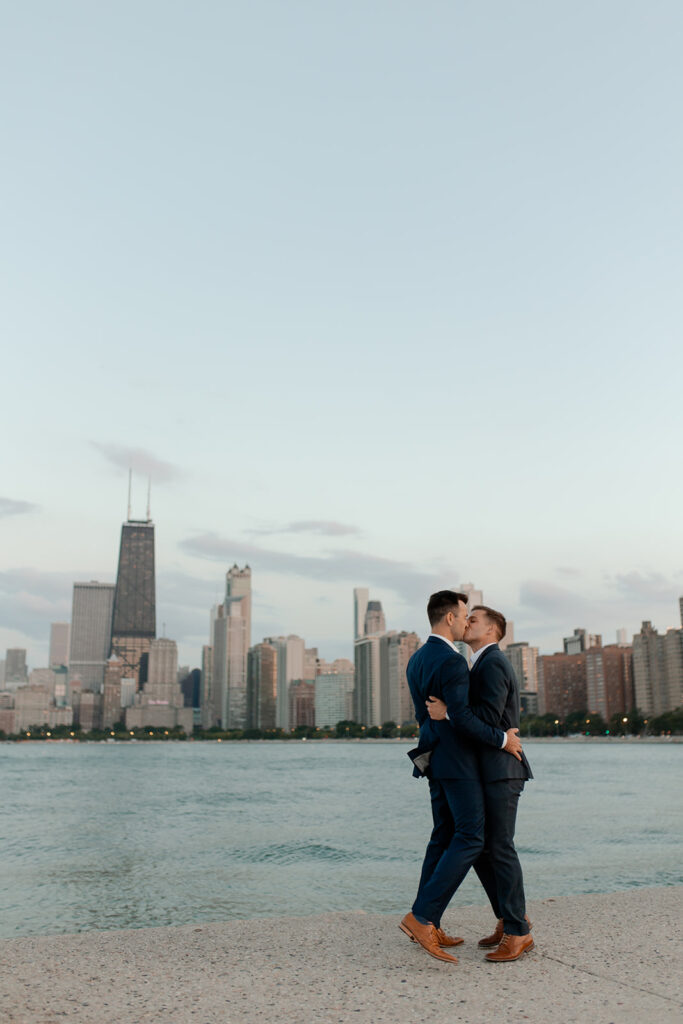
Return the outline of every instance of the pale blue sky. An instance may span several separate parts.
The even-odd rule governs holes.
[[[430,588],[473,580],[516,624],[516,636],[553,651],[576,625],[605,635],[650,617],[661,628],[677,624],[677,595],[682,592],[680,437],[683,220],[681,123],[683,11],[676,2],[224,2],[64,3],[6,4],[0,24],[4,208],[0,247],[3,457],[0,646],[27,645],[32,666],[46,661],[49,621],[69,617],[73,579],[114,579],[128,463],[137,468],[133,512],[144,513],[147,467],[153,467],[160,621],[180,644],[181,660],[197,664],[226,568],[248,558],[255,575],[254,641],[272,632],[299,632],[327,658],[351,653],[351,588],[363,584],[384,603],[389,627],[425,631],[424,602]]]

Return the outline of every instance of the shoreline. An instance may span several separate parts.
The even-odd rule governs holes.
[[[683,885],[533,901],[529,905],[536,948],[517,963],[489,964],[476,941],[491,929],[491,910],[481,906],[454,908],[443,919],[447,931],[464,936],[457,966],[436,961],[398,931],[398,916],[366,914],[359,910],[297,918],[271,918],[156,928],[7,939],[0,942],[6,977],[0,993],[0,1019],[11,1024],[56,1024],[65,1017],[79,1024],[144,1024],[149,1021],[164,1024],[263,1024],[274,1020],[299,1024],[390,1024],[412,1024],[419,1019],[441,1024],[474,1024],[513,1017],[537,1024],[571,1024],[590,1020],[595,1024],[634,1024],[648,1016],[661,1024],[679,1022],[683,1014],[683,981],[679,970],[683,949],[679,923],[683,908]]]
[[[111,738],[93,739],[87,738],[82,739],[67,737],[36,737],[16,739],[6,738],[0,741],[0,745],[47,744],[70,744],[74,745],[93,744],[125,745],[134,744],[162,743],[243,744],[305,743],[322,744],[392,744],[403,743],[412,745],[417,742],[417,737],[319,737],[279,737],[274,739],[252,738],[201,738],[189,737],[182,739],[171,737],[157,737],[126,739]],[[605,736],[587,736],[579,734],[567,736],[534,737],[521,735],[524,744],[561,744],[582,743],[619,744],[630,743],[683,744],[683,735],[651,736],[647,735]]]

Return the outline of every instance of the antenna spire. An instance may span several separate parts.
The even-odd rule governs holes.
[[[148,485],[147,508],[147,521],[150,522],[151,520],[151,475],[148,478]]]
[[[130,521],[131,519],[131,500],[132,478],[132,468],[129,468],[129,473],[128,496],[128,501],[127,520]]]

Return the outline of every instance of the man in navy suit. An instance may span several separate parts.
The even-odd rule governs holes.
[[[455,641],[462,640],[467,620],[467,596],[453,591],[440,591],[430,597],[427,610],[432,631],[425,644],[409,659],[407,678],[420,730],[419,749],[430,751],[429,784],[434,827],[426,852],[413,910],[401,920],[400,929],[438,959],[453,962],[458,960],[440,948],[459,945],[463,939],[448,936],[441,928],[441,917],[449,901],[469,869],[481,855],[484,847],[484,796],[477,751],[486,745],[486,750],[496,752],[512,761],[520,758],[521,746],[516,728],[503,729],[486,723],[476,716],[468,705],[469,675],[466,661],[455,647]],[[439,720],[430,718],[427,708],[428,698],[439,698],[448,711]]]
[[[498,947],[485,957],[492,962],[516,960],[534,945],[526,912],[522,870],[514,844],[514,836],[518,803],[525,781],[534,777],[524,753],[519,761],[506,756],[505,752],[479,747],[477,755],[483,786],[485,810],[485,847],[474,868],[488,896],[497,920],[495,931],[478,943],[483,947]],[[491,726],[506,730],[519,726],[519,686],[510,662],[498,646],[507,629],[505,616],[487,606],[479,605],[471,609],[463,637],[473,652],[469,688],[470,706],[479,719]],[[436,721],[443,721],[452,714],[448,700],[429,702],[428,713]]]

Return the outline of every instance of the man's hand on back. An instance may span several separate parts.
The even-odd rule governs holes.
[[[432,720],[443,720],[446,718],[447,710],[446,704],[441,700],[435,697],[430,696],[425,703],[429,715]]]
[[[507,729],[506,736],[507,738],[505,747],[505,751],[515,756],[517,760],[521,761],[522,744],[519,735],[519,730],[515,728]]]

